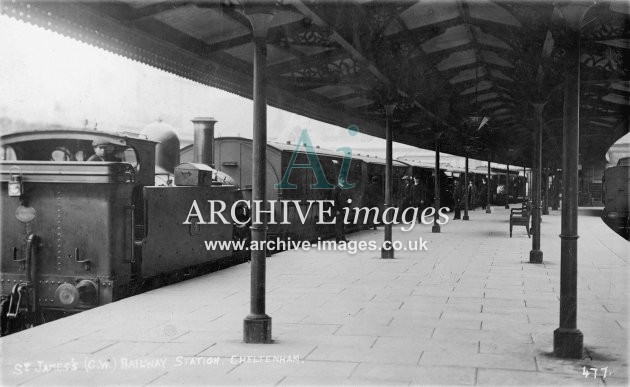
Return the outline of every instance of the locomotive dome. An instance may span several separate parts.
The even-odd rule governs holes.
[[[174,169],[180,162],[179,156],[180,144],[179,139],[175,131],[173,126],[161,121],[157,121],[146,125],[140,133],[146,135],[148,139],[160,142],[156,145],[156,173],[174,173]]]

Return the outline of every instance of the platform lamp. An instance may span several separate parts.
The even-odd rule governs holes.
[[[489,122],[489,118],[485,116],[474,115],[467,118],[466,123],[470,131],[478,132]],[[488,165],[487,188],[487,198],[486,213],[491,213],[490,198],[490,189],[491,185],[490,176],[490,149],[488,149]],[[475,96],[473,106],[473,111],[478,113],[478,65],[475,69]],[[466,171],[468,168],[468,157],[469,149],[466,149]],[[466,211],[463,219],[468,220],[469,218],[467,212],[467,202],[466,205]],[[465,190],[468,191],[468,183],[467,180]]]

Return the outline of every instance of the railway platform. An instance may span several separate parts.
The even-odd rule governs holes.
[[[249,310],[250,267],[248,263],[149,292],[0,339],[2,358],[2,385],[220,385],[231,384],[262,385],[393,385],[628,385],[628,309],[629,243],[607,228],[594,210],[579,209],[578,327],[584,334],[585,357],[578,360],[562,360],[551,356],[553,332],[559,325],[560,215],[557,210],[543,217],[541,233],[542,264],[528,264],[531,241],[522,227],[515,228],[513,237],[509,238],[508,210],[494,206],[490,215],[479,209],[470,213],[470,221],[450,220],[439,234],[431,234],[431,226],[416,225],[409,233],[394,227],[394,239],[405,243],[423,238],[427,250],[397,251],[395,259],[380,259],[380,251],[285,251],[267,259],[267,313],[272,317],[273,344],[257,345],[242,343],[243,321]],[[381,229],[350,234],[348,240],[382,241]]]

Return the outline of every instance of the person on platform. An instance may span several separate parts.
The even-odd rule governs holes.
[[[452,219],[461,219],[462,200],[464,196],[462,190],[461,182],[459,180],[455,180],[454,182],[453,191],[453,197],[452,195],[454,206],[454,218]]]
[[[347,205],[347,195],[345,195],[344,190],[340,181],[333,189],[332,192],[332,199],[334,203],[333,209],[335,216],[335,238],[336,242],[347,242],[347,239],[345,238],[344,219],[344,209]]]
[[[421,222],[421,215],[426,206],[426,189],[422,183],[421,184],[420,178],[417,176],[413,178],[414,182],[411,188],[411,206],[418,208],[418,222]]]
[[[379,208],[379,212],[383,203],[379,203],[379,198],[381,198],[381,188],[378,183],[378,179],[377,176],[372,176],[368,185],[366,189],[366,203],[368,208]],[[377,228],[377,226],[375,217],[371,217],[368,222],[368,226],[373,228],[375,231]]]
[[[402,195],[401,216],[403,212],[404,214],[404,210],[412,206],[412,190],[411,177],[406,175],[402,177],[403,183],[402,191]],[[407,222],[411,221],[411,219],[403,219]]]
[[[474,211],[477,201],[477,190],[475,186],[472,181],[469,181],[469,184],[467,188],[467,193],[468,207],[469,209]]]
[[[487,185],[484,183],[482,183],[480,190],[480,203],[483,210],[485,210],[487,205]]]

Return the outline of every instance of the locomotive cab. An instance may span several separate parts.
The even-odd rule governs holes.
[[[137,259],[139,249],[136,245],[142,237],[143,204],[141,187],[153,184],[155,167],[155,142],[130,135],[83,130],[55,129],[14,133],[2,136],[0,170],[2,212],[0,277],[2,333],[7,331],[7,321],[21,315],[36,323],[41,313],[76,312],[118,299],[127,293],[133,277],[139,272]],[[94,152],[96,142],[109,144],[113,161],[87,161]]]

